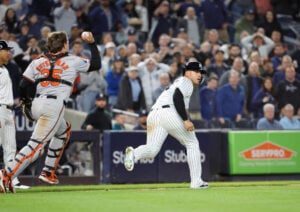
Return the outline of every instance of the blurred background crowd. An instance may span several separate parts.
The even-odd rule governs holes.
[[[145,129],[145,118],[157,98],[181,73],[185,63],[190,60],[197,60],[205,66],[208,72],[206,83],[195,90],[190,103],[191,118],[198,128],[291,129],[300,129],[300,2],[295,0],[135,0],[0,0],[0,40],[6,40],[13,48],[12,57],[8,67],[13,81],[15,104],[19,102],[17,86],[22,74],[30,62],[48,50],[45,48],[48,32],[65,30],[69,36],[70,54],[89,58],[90,54],[86,44],[80,38],[81,32],[90,31],[94,34],[102,59],[102,68],[95,72],[79,74],[75,81],[71,97],[67,102],[66,107],[89,114],[82,125],[82,129],[125,129],[124,124],[128,120],[124,116],[140,117],[138,123],[133,123],[137,129]],[[114,124],[109,124],[113,118]]]

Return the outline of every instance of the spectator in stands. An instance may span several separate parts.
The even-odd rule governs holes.
[[[275,120],[275,108],[273,104],[268,103],[263,106],[264,117],[263,117],[258,120],[257,127],[258,130],[282,130],[283,128],[279,122],[280,121]]]
[[[276,105],[277,103],[274,96],[275,94],[275,90],[273,84],[272,78],[270,77],[265,77],[261,87],[254,96],[251,103],[252,104],[252,108],[254,108],[254,118],[261,118],[263,115],[263,106],[268,103],[274,105],[275,107],[275,112],[277,113]]]
[[[295,117],[294,115],[295,113],[293,105],[289,104],[288,104],[284,106],[283,111],[283,116],[280,120],[280,123],[283,128],[284,129],[289,130],[293,130],[300,129],[300,120]]]
[[[235,1],[230,1],[228,5],[228,9],[230,10],[233,21],[234,22],[240,17],[247,13],[249,10],[250,9],[254,8],[254,4],[253,0],[233,0]]]
[[[259,33],[256,33],[252,35],[246,37],[241,40],[242,45],[246,48],[248,52],[252,51],[253,49],[257,49],[259,52],[262,58],[268,58],[269,53],[271,52],[274,47],[275,44],[274,43],[271,39]]]
[[[143,109],[139,111],[139,113],[138,124],[132,129],[135,130],[146,130],[147,128],[147,118],[148,114],[147,110]]]
[[[41,37],[40,31],[44,24],[44,20],[43,20],[36,15],[37,14],[32,13],[27,15],[27,19],[29,24],[29,33],[33,35],[37,38],[40,39]]]
[[[73,1],[73,7],[75,12],[76,18],[76,22],[79,28],[83,29],[83,31],[90,30],[90,28],[88,16],[86,13],[84,7],[86,6],[78,6],[78,7],[74,5],[75,2]]]
[[[275,72],[274,70],[273,63],[268,59],[264,59],[263,62],[263,71],[261,75],[264,78],[268,77],[273,78]]]
[[[129,66],[138,66],[138,65],[141,61],[141,56],[139,54],[135,53],[136,54],[132,54],[128,59],[129,60],[128,62]]]
[[[283,36],[281,32],[277,30],[273,30],[271,34],[271,38],[275,45],[281,43],[283,43]],[[287,48],[286,45],[284,45],[285,49]]]
[[[85,50],[83,46],[83,41],[80,39],[77,40],[73,43],[72,44],[71,51],[70,49],[70,54],[71,54],[82,57],[89,58],[91,57],[89,56],[91,56],[89,51]]]
[[[139,30],[141,34],[140,37],[140,38],[142,42],[146,41],[147,36],[149,31],[149,20],[148,11],[146,7],[143,5],[144,1],[142,0],[135,0],[135,9],[141,21],[141,25]]]
[[[19,32],[19,23],[18,18],[16,14],[16,11],[12,8],[8,8],[5,13],[4,18],[3,16],[3,20],[7,28],[7,30],[9,33],[18,34]],[[1,18],[0,20],[1,22]]]
[[[181,73],[178,67],[178,64],[176,60],[171,60],[173,61],[169,62],[170,69],[169,74],[170,83],[172,84],[177,77],[180,76]]]
[[[268,11],[272,11],[272,7],[271,2],[273,0],[263,0],[265,1],[258,0],[254,0],[255,8],[255,9],[257,13],[259,17],[260,15],[260,17],[265,15]],[[244,0],[240,0],[242,1]]]
[[[287,67],[293,66],[292,57],[291,59],[290,55],[284,55],[282,58],[281,64],[277,67],[277,71],[274,73],[273,80],[274,84],[276,84],[276,85],[280,82],[284,80],[285,80],[285,71]]]
[[[224,61],[228,66],[232,66],[233,64],[233,62],[236,57],[240,57],[243,58],[242,56],[242,50],[240,45],[236,43],[231,43],[231,45],[230,43],[228,47],[227,51],[228,49],[228,54],[227,59],[224,60]],[[243,61],[245,69],[247,69],[248,65],[246,61],[243,59]]]
[[[239,42],[240,38],[240,34],[244,31],[246,31],[250,34],[253,34],[255,31],[255,27],[254,23],[255,17],[255,11],[251,8],[246,11],[245,15],[241,16],[239,19],[238,18],[234,24],[235,28],[235,33],[234,40],[235,42]]]
[[[126,117],[123,113],[116,113],[114,119],[112,130],[124,130],[126,129],[125,125]]]
[[[0,26],[0,39],[6,41],[8,44],[8,46],[13,47],[13,51],[12,53],[14,58],[19,55],[23,53],[23,51],[19,44],[16,41],[9,39],[10,34],[8,32],[5,25]]]
[[[176,2],[173,7],[172,9],[177,13],[178,17],[182,18],[186,15],[186,11],[188,7],[192,7],[195,10],[197,17],[201,18],[200,9],[200,5],[198,1],[190,0],[185,0],[183,1],[174,1]]]
[[[270,10],[265,13],[262,21],[259,25],[259,27],[261,27],[265,30],[265,34],[267,37],[271,37],[271,35],[274,30],[278,31],[282,33],[282,29],[280,24],[277,20],[276,15],[275,16],[272,10]]]
[[[99,93],[100,92],[106,94],[107,94],[107,83],[106,81],[100,73],[99,71],[92,71],[94,72],[86,73],[80,73],[80,82],[78,86],[81,91],[80,95],[78,95],[76,100],[77,102],[78,109],[81,111],[89,113],[94,107],[94,102],[95,98]]]
[[[251,62],[249,65],[248,73],[246,76],[247,87],[246,100],[246,107],[247,113],[249,117],[257,117],[256,110],[252,103],[254,101],[254,97],[261,87],[263,80],[260,76],[259,67],[257,63],[255,62]]]
[[[0,21],[2,21],[4,19],[7,9],[11,8],[15,10],[15,11],[21,8],[21,2],[19,1],[15,3],[14,3],[9,0],[3,0],[2,2],[1,0],[0,7]]]
[[[145,97],[146,105],[147,110],[150,110],[154,102],[153,101],[153,94],[154,90],[160,86],[159,77],[162,72],[169,72],[169,66],[165,64],[161,63],[158,63],[153,57],[149,57],[143,62],[138,65],[139,75],[140,79],[141,77],[142,85]]]
[[[205,37],[207,37],[209,31],[213,29],[217,30],[221,41],[226,43],[229,42],[229,37],[227,29],[229,21],[227,8],[222,0],[214,0],[210,1],[203,1],[201,4],[201,10],[203,13],[204,20],[205,26]]]
[[[212,29],[208,31],[207,32],[207,40],[210,44],[212,54],[213,52],[213,51],[220,48],[223,43],[220,39],[219,37],[219,33],[216,29]]]
[[[106,76],[107,72],[111,69],[113,64],[113,60],[115,57],[115,50],[116,46],[115,46],[114,42],[108,42],[107,44],[106,42],[105,48],[101,62],[102,63],[101,74],[104,76]]]
[[[126,53],[129,58],[132,54],[137,54],[138,52],[138,48],[136,44],[137,43],[132,42],[130,43],[128,43],[127,48],[127,49]]]
[[[69,37],[68,35],[69,43],[71,44],[77,40],[77,39],[81,39],[81,34],[83,31],[84,30],[77,25],[79,24],[73,24],[71,27]],[[82,44],[86,45],[85,43]]]
[[[160,4],[155,10],[153,14],[154,16],[151,23],[151,28],[149,34],[149,38],[153,43],[156,49],[157,47],[158,49],[159,43],[158,43],[160,35],[165,34],[172,36],[176,21],[170,14],[170,6],[168,1],[164,0]]]
[[[154,90],[153,95],[153,101],[155,102],[156,100],[165,89],[169,87],[170,83],[169,73],[163,72],[161,73],[160,74],[159,78],[160,86],[158,88]]]
[[[42,52],[45,53],[47,50],[45,44],[46,46],[48,35],[51,31],[51,28],[48,26],[44,26],[41,28],[40,35],[41,33],[41,37],[39,41],[38,45]]]
[[[54,20],[54,25],[56,30],[59,31],[65,31],[69,36],[70,34],[70,30],[72,25],[76,24],[77,19],[76,16],[75,11],[71,8],[72,4],[71,0],[62,0],[61,3],[62,3],[60,7],[55,8],[53,12]]]
[[[261,75],[264,71],[263,66],[263,60],[267,60],[269,58],[262,59],[262,58],[258,50],[252,50],[249,54],[248,60],[248,64],[250,64],[252,62],[256,62],[258,64],[259,68],[259,71]],[[247,73],[247,70],[244,71],[246,72],[242,72],[245,74]]]
[[[171,42],[171,38],[170,36],[166,34],[162,34],[159,38],[158,44],[159,44],[158,48],[156,50],[159,56],[159,61],[164,63],[168,63],[171,60],[172,56],[172,48],[175,47],[171,45],[175,45],[175,44]],[[151,54],[153,54],[152,52]]]
[[[138,14],[135,9],[135,1],[133,0],[125,0],[124,2],[123,0],[122,11],[122,18],[121,16],[122,25],[126,28],[131,27],[136,28],[140,28],[140,27],[142,23],[141,19],[140,19]]]
[[[246,100],[245,97],[245,91],[243,87],[239,83],[240,79],[240,75],[237,71],[233,70],[232,69],[229,73],[229,83],[225,84],[224,86],[220,87],[217,93],[217,113],[220,124],[224,124],[226,120],[233,123],[235,122],[239,122],[242,118],[242,116],[244,112]]]
[[[207,120],[211,120],[217,118],[217,104],[216,100],[218,83],[218,79],[216,75],[212,74],[207,80],[207,85],[203,86],[200,90],[199,96],[200,95],[199,99],[201,100],[200,103],[201,115],[203,119]]]
[[[107,103],[107,96],[102,93],[98,93],[95,100],[96,109],[88,114],[84,122],[83,123],[81,128],[89,131],[94,130],[100,130],[102,133],[104,130],[108,130],[112,129],[112,119],[109,113],[106,109]]]
[[[281,66],[283,57],[286,53],[282,43],[278,43],[280,44],[276,44],[273,51],[274,53],[274,54],[271,58],[272,64],[273,62],[273,66],[275,70],[276,71],[283,71],[284,69],[284,65],[282,65]]]
[[[185,16],[183,18],[178,24],[177,29],[184,28],[187,33],[188,38],[198,47],[200,47],[200,45],[204,39],[204,25],[203,20],[202,20],[198,17],[197,16],[194,7],[190,6],[188,7],[187,7]]]
[[[155,48],[153,42],[149,40],[145,42],[143,46],[144,51],[145,49],[146,54],[148,54],[148,55],[154,52],[155,52]]]
[[[124,64],[122,58],[120,57],[115,57],[113,64],[113,68],[108,71],[105,77],[106,81],[108,85],[107,89],[108,95],[108,103],[110,107],[114,107],[116,105],[119,91],[119,84],[125,70]]]
[[[138,33],[136,29],[132,28],[129,28],[127,31],[127,42],[126,40],[125,45],[128,45],[130,43],[134,43],[136,45],[137,49],[141,49],[143,46],[143,45],[139,40],[138,34],[136,33]]]
[[[287,104],[292,104],[295,109],[296,112],[300,106],[300,81],[296,79],[296,72],[294,66],[290,66],[285,69],[285,80],[280,82],[277,86],[276,90],[276,94],[275,96],[278,103],[278,106],[280,110]]]
[[[296,50],[293,51],[291,55],[292,59],[293,59],[293,63],[298,74],[300,74],[300,39],[298,39],[297,47]]]
[[[104,34],[103,32],[102,38],[99,45],[97,46],[99,51],[100,51],[101,55],[101,57],[103,57],[105,52],[105,48],[106,44],[110,42],[114,42],[112,35],[110,32],[105,32]]]
[[[29,33],[29,23],[26,21],[22,21],[20,24],[20,34],[18,36],[18,43],[24,52],[28,48],[27,43],[29,36],[32,36]]]
[[[30,1],[26,1],[28,5],[28,9],[29,9],[28,13],[36,14],[39,16],[40,16],[50,22],[53,22],[53,18],[52,13],[57,3],[58,2],[52,1],[46,0],[48,1],[42,0],[32,0]]]
[[[141,80],[138,75],[138,70],[136,66],[131,66],[126,69],[126,73],[123,76],[120,82],[119,89],[118,97],[116,107],[117,108],[131,112],[137,112],[141,110],[142,108],[146,108],[145,98],[144,94]]]
[[[220,79],[219,80],[219,87],[221,87],[229,82],[230,71],[233,70],[239,73],[239,84],[243,86],[245,92],[247,90],[247,86],[245,74],[244,76],[243,71],[244,68],[243,63],[243,59],[239,57],[236,57],[234,60],[231,70],[227,71],[222,74]]]
[[[194,54],[198,61],[202,63],[206,68],[211,63],[210,58],[213,56],[211,52],[212,52],[212,48],[210,43],[208,41],[204,41],[201,45],[200,47],[200,51],[195,50]]]
[[[213,62],[209,65],[207,69],[208,75],[214,74],[219,78],[227,71],[231,68],[224,62],[224,51],[220,49],[219,49],[214,52]]]
[[[101,38],[104,32],[116,32],[118,23],[122,22],[121,21],[119,12],[115,6],[114,3],[109,0],[100,0],[100,5],[92,9],[89,13],[89,20],[91,28],[91,30],[95,37],[99,39]]]

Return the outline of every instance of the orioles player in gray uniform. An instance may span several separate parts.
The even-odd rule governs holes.
[[[205,70],[199,62],[188,62],[185,66],[183,76],[179,78],[167,89],[159,96],[156,102],[152,107],[147,119],[147,140],[146,145],[142,145],[134,149],[133,147],[126,147],[124,165],[128,171],[132,171],[134,167],[134,163],[143,158],[154,158],[160,150],[168,134],[172,135],[175,138],[183,145],[187,148],[187,159],[190,172],[191,183],[190,187],[194,189],[201,189],[208,188],[208,183],[203,181],[201,177],[202,173],[202,168],[201,164],[199,143],[196,137],[193,123],[188,118],[188,114],[187,114],[190,98],[193,92],[193,86],[199,86],[204,80]]]
[[[8,191],[15,192],[14,188],[11,182],[13,178],[17,177],[27,166],[38,158],[43,152],[45,144],[50,140],[48,150],[45,161],[45,165],[39,178],[42,181],[51,184],[58,184],[59,182],[55,173],[58,164],[64,149],[67,144],[70,137],[70,124],[64,118],[64,109],[65,111],[64,101],[71,93],[74,80],[78,72],[84,72],[88,71],[99,70],[101,66],[101,59],[91,31],[85,34],[82,39],[90,44],[91,56],[91,60],[72,55],[68,55],[69,45],[66,32],[52,32],[48,38],[47,45],[49,53],[31,62],[23,74],[23,78],[20,84],[20,95],[23,102],[28,101],[34,95],[31,108],[32,112],[32,119],[36,120],[36,125],[31,137],[26,146],[22,148],[10,165],[0,171],[0,189],[4,194]]]

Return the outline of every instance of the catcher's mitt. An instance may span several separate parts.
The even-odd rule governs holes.
[[[32,101],[29,99],[24,99],[23,101],[22,99],[21,107],[23,115],[30,121],[32,122],[35,121],[32,115],[31,109]]]

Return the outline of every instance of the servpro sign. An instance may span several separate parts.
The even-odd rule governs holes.
[[[229,158],[230,174],[252,174],[293,173],[300,173],[300,160],[299,156],[300,150],[300,131],[233,131],[229,133]]]
[[[242,156],[247,160],[263,160],[274,159],[276,160],[289,159],[293,156],[297,155],[297,153],[296,152],[284,147],[271,142],[272,141],[267,141],[260,144],[249,149],[239,153],[240,156]]]

